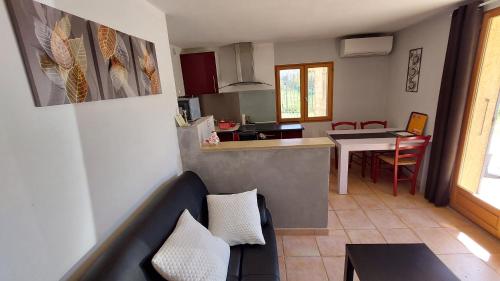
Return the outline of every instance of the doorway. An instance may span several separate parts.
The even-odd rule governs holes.
[[[486,12],[483,20],[474,69],[472,74],[468,100],[462,127],[459,155],[455,168],[455,175],[451,199],[451,206],[496,236],[500,237],[500,120],[499,114],[500,70],[500,7]]]

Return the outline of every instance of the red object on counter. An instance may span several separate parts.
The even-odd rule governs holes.
[[[235,126],[236,123],[233,121],[228,121],[220,120],[218,123],[218,127],[221,129],[228,129]]]

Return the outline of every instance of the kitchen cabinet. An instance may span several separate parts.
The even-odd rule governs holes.
[[[218,93],[218,83],[216,62],[215,53],[213,52],[202,52],[200,53],[195,53],[181,54],[180,56],[183,80],[186,96],[192,96],[207,94]]]

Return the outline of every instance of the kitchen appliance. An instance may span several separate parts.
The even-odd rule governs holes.
[[[198,97],[179,97],[178,100],[178,105],[180,113],[184,116],[186,120],[190,121],[194,121],[199,118],[201,117],[200,105]]]

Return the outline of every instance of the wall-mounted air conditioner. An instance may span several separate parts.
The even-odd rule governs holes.
[[[392,51],[393,43],[393,36],[381,36],[379,37],[368,37],[362,38],[342,39],[340,42],[340,57],[354,57],[367,56],[384,55],[388,55]]]

